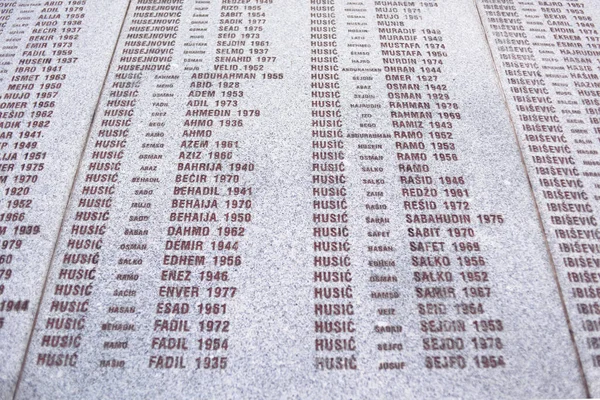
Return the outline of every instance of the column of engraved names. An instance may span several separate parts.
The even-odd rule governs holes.
[[[144,266],[140,282],[150,282],[156,275],[154,268],[161,263],[147,249],[152,249],[159,236],[154,228],[159,221],[164,200],[161,189],[168,182],[162,179],[161,171],[168,165],[165,159],[171,136],[168,121],[172,114],[176,92],[175,86],[181,76],[171,70],[176,60],[175,49],[180,43],[182,20],[185,0],[164,0],[159,2],[140,1],[133,10],[132,19],[125,38],[123,53],[120,60],[123,64],[118,68],[135,79],[150,74],[149,85],[140,86],[143,96],[137,106],[144,128],[131,130],[130,135],[131,144],[127,167],[123,172],[122,182],[128,182],[125,197],[132,200],[124,205],[123,211],[127,210],[126,224],[116,261],[118,267],[114,291],[110,290],[121,304],[115,304],[108,311],[118,314],[136,313],[139,303],[130,298],[137,296],[138,289],[135,285],[138,280],[139,266]],[[186,347],[185,338],[166,338],[156,335],[157,324],[154,320],[152,337],[141,339],[152,350],[163,349],[170,350],[159,355],[153,350],[142,365],[158,368],[185,368],[182,358],[174,351]],[[127,361],[107,356],[114,354],[122,355],[120,350],[128,347],[129,341],[116,332],[118,336],[109,341],[105,341],[103,347],[107,352],[100,364],[111,367],[123,365]],[[158,314],[165,308],[165,303],[159,300],[152,309]],[[142,330],[141,324],[134,329]],[[148,72],[130,72],[139,70]],[[132,329],[132,324],[125,329]]]
[[[341,113],[337,34],[336,9],[334,0],[310,0],[310,17],[311,35],[310,50],[312,137],[313,247],[314,286],[313,290],[315,321],[315,369],[320,370],[357,370],[357,365],[354,313],[353,292],[348,221],[348,214],[345,140],[343,138]]]
[[[584,115],[588,116],[589,122],[592,126],[593,138],[582,138],[574,141],[587,146],[581,146],[577,153],[590,156],[582,162],[587,167],[582,171],[583,175],[594,179],[594,200],[599,201],[600,177],[600,160],[598,160],[600,136],[600,79],[598,73],[600,66],[600,28],[585,11],[585,3],[581,1],[566,2],[566,12],[573,27],[566,33],[579,35],[582,40],[578,49],[561,49],[561,54],[565,62],[575,72],[570,74],[573,79],[576,93],[580,100]],[[597,301],[600,297],[600,273],[578,272],[568,272],[568,282],[576,283],[583,286],[571,288],[573,297],[584,299],[594,299],[594,302],[581,303],[577,305],[578,312],[585,314],[587,318],[582,322],[582,329],[588,333],[586,339],[586,346],[592,353],[593,367],[600,368],[600,312],[600,305]],[[594,149],[585,148],[592,143],[596,145]],[[588,132],[582,128],[579,132]],[[595,266],[600,266],[596,261]]]
[[[27,28],[29,27],[30,22],[35,20],[36,13],[40,7],[39,3],[24,3],[11,2],[2,2],[3,6],[0,10],[0,33],[2,41],[0,49],[0,82],[4,81],[9,78],[13,63],[20,47],[19,42],[22,42],[26,37]]]
[[[385,121],[387,116],[384,110],[385,101],[376,91],[382,80],[382,71],[377,60],[377,32],[372,23],[371,13],[380,11],[379,2],[375,2],[375,7],[367,7],[372,4],[362,1],[346,1],[344,7],[345,26],[348,33],[345,53],[346,61],[343,65],[342,74],[351,87],[348,112],[357,123],[348,127],[346,136],[356,155],[351,158],[352,163],[358,165],[357,173],[362,190],[360,191],[362,216],[366,229],[360,233],[364,240],[361,249],[365,257],[365,266],[369,271],[369,297],[375,309],[370,321],[372,331],[376,333],[378,339],[372,345],[379,352],[379,357],[371,361],[380,370],[403,369],[407,364],[398,357],[405,347],[400,340],[404,328],[401,323],[402,313],[397,307],[400,296],[396,272],[397,264],[394,254],[397,249],[390,227],[393,222],[393,213],[388,200],[391,193],[390,183],[388,178],[390,169],[386,164],[387,155],[382,141],[391,137],[389,133],[382,132],[380,121]]]
[[[148,207],[153,207],[158,211],[164,211],[171,225],[179,218],[192,220],[198,225],[184,229],[172,225],[168,229],[168,241],[159,234],[160,248],[164,253],[157,260],[153,260],[153,267],[149,278],[160,285],[153,290],[153,320],[151,334],[145,341],[150,350],[144,366],[154,369],[186,369],[191,363],[186,358],[187,351],[193,346],[193,339],[189,333],[193,330],[192,321],[178,317],[186,318],[190,312],[190,304],[183,300],[198,297],[198,286],[187,285],[187,281],[193,281],[190,270],[186,269],[171,270],[166,266],[198,267],[204,262],[205,256],[198,253],[203,249],[203,241],[195,241],[169,240],[179,238],[184,230],[183,236],[199,236],[205,233],[204,227],[198,226],[200,221],[209,221],[208,213],[189,213],[184,216],[174,211],[184,206],[174,198],[170,203],[168,194],[178,194],[183,188],[171,187],[171,179],[165,179],[161,185],[169,188],[161,194],[160,187],[154,186],[151,194],[155,197],[153,203],[141,203]],[[179,159],[191,158],[193,153],[189,151],[194,146],[199,147],[201,143],[180,141],[176,134],[170,133],[177,129],[165,122],[166,118],[178,104],[175,95],[178,91],[177,86],[183,79],[181,73],[157,74],[157,93],[153,93],[152,110],[149,126],[156,131],[150,135],[160,141],[153,150],[149,145],[151,152],[144,154],[142,158],[148,162],[141,167],[141,171],[153,171],[158,176],[162,175],[160,171],[173,169],[165,159],[168,153],[181,151]],[[183,31],[187,24],[180,21],[175,28],[183,41],[177,46],[186,48],[192,44],[207,46],[207,41],[203,40],[192,43]],[[190,208],[208,208],[204,199],[195,202]],[[194,13],[192,24],[205,21],[206,16],[200,18]],[[186,281],[186,286],[174,286],[179,281]],[[176,112],[172,117],[179,123],[179,116]],[[177,174],[175,181],[182,182],[181,175]],[[183,182],[194,182],[188,175]],[[196,2],[195,11],[198,3],[209,4],[209,2]],[[181,4],[176,10],[183,10]],[[175,143],[180,145],[173,149]]]
[[[600,54],[596,26],[584,12],[584,2],[520,2],[509,0],[481,0],[480,6],[498,58],[512,111],[516,116],[516,125],[548,234],[551,248],[570,312],[576,337],[587,350],[583,356],[583,364],[599,365],[600,304],[597,300],[600,296],[600,274],[593,270],[600,267],[600,260],[595,255],[600,249],[597,213],[599,164],[597,158],[599,151],[597,139],[598,107],[600,95],[598,89],[597,58]]]
[[[0,312],[11,314],[29,310],[31,299],[19,298],[21,291],[18,287],[11,288],[10,283],[24,266],[22,256],[37,247],[35,241],[45,232],[40,220],[31,220],[30,214],[49,205],[42,203],[42,197],[37,196],[36,183],[44,184],[48,178],[45,174],[47,159],[55,159],[47,143],[53,139],[49,134],[56,116],[54,109],[64,86],[68,83],[69,71],[76,66],[78,58],[73,49],[80,35],[85,15],[85,1],[66,1],[62,2],[47,2],[38,10],[37,17],[32,20],[25,46],[18,58],[14,60],[14,68],[0,101],[0,183],[3,187],[0,214],[0,280],[4,281],[0,286],[0,294],[9,295],[0,301]],[[57,338],[47,345],[58,346]],[[24,34],[26,24],[20,23]],[[5,318],[0,317],[0,325]]]
[[[600,55],[600,46],[596,42],[599,36],[594,36],[594,25],[590,17],[585,15],[583,3],[575,1],[566,3],[538,2],[539,8],[532,6],[522,7],[526,31],[530,31],[531,40],[505,40],[503,44],[524,45],[530,44],[539,61],[537,68],[546,82],[546,88],[524,88],[513,85],[510,89],[514,99],[526,100],[528,95],[552,95],[557,114],[549,118],[542,116],[519,115],[519,121],[526,132],[545,132],[543,123],[560,123],[565,134],[560,143],[544,142],[542,138],[536,141],[534,134],[528,138],[528,151],[545,154],[551,152],[568,156],[573,155],[581,164],[581,175],[587,177],[588,182],[594,182],[600,174],[596,169],[599,164],[594,158],[598,155],[598,146],[590,137],[591,130],[586,126],[599,120],[592,115],[598,114],[598,109],[593,105],[594,93],[593,88],[598,87],[599,75],[595,73],[593,57]],[[556,203],[546,205],[549,212],[591,212],[591,206],[569,204],[569,200],[588,200],[586,194],[574,195],[560,191],[543,190],[544,199],[555,199]],[[522,70],[529,67],[533,72],[537,66],[521,65]],[[593,189],[598,189],[598,184],[594,183]],[[600,196],[594,196],[594,200],[599,200]]]
[[[504,222],[504,215],[477,213],[478,204],[474,202],[466,172],[460,161],[463,156],[454,139],[461,133],[461,107],[450,91],[446,76],[449,59],[443,32],[428,20],[427,8],[439,8],[438,2],[430,1],[417,8],[380,7],[376,15],[379,26],[378,30],[385,75],[389,112],[393,134],[404,221],[409,244],[410,263],[414,285],[415,312],[421,317],[417,328],[421,333],[421,344],[423,352],[423,366],[428,369],[503,368],[507,362],[503,353],[503,320],[487,309],[495,297],[490,284],[494,276],[486,260],[485,250],[477,239],[481,232],[493,230]],[[396,16],[403,11],[406,16],[403,22]]]
[[[574,89],[581,102],[583,115],[587,115],[595,138],[581,138],[574,142],[584,145],[596,144],[596,149],[590,149],[581,146],[576,152],[590,157],[583,161],[583,165],[599,167],[600,163],[597,159],[599,153],[598,146],[600,131],[600,85],[598,73],[600,61],[600,31],[597,25],[585,11],[585,3],[581,1],[566,2],[566,12],[570,19],[571,27],[563,27],[561,32],[571,35],[578,35],[579,41],[579,48],[573,49],[559,49],[573,79]],[[584,176],[594,177],[594,189],[600,189],[600,184],[599,180],[600,172],[586,169],[582,172]],[[600,350],[600,338],[588,338],[588,347]],[[597,355],[594,359],[595,365],[600,365],[600,360]],[[600,200],[600,195],[594,194],[594,200]],[[596,278],[594,283],[600,282],[600,278]],[[582,133],[587,130],[582,129],[578,132]],[[582,282],[589,283],[587,279]]]
[[[183,1],[174,0],[149,3],[141,0],[132,4],[129,23],[124,31],[122,46],[113,80],[110,84],[109,99],[102,110],[103,118],[99,135],[93,146],[92,159],[119,161],[118,175],[114,173],[111,178],[112,185],[103,190],[99,188],[94,194],[110,193],[114,195],[110,228],[110,245],[102,257],[103,263],[112,266],[102,277],[101,293],[108,295],[107,308],[100,313],[101,349],[97,366],[105,368],[123,368],[128,364],[126,353],[131,343],[140,340],[131,335],[132,331],[141,329],[133,317],[141,306],[138,298],[139,284],[147,280],[146,274],[139,274],[146,267],[155,264],[147,251],[153,239],[152,232],[148,228],[156,222],[156,215],[151,211],[156,208],[161,180],[158,174],[163,157],[161,153],[165,145],[165,120],[167,113],[162,107],[161,100],[173,97],[172,82],[178,77],[169,73],[178,34]],[[147,107],[142,101],[152,97],[151,107]],[[123,182],[128,184],[114,185]]]
[[[594,201],[600,200],[599,189],[600,163],[597,159],[600,148],[592,133],[598,134],[600,121],[600,102],[597,97],[600,77],[597,73],[600,53],[600,37],[592,18],[585,13],[585,4],[581,1],[576,0],[563,3],[539,3],[540,7],[538,12],[532,8],[525,15],[525,23],[533,25],[531,30],[535,35],[532,44],[536,47],[543,44],[546,48],[540,51],[540,68],[547,71],[544,75],[556,99],[557,108],[562,116],[563,127],[573,135],[568,135],[570,148],[581,162],[581,174],[594,185],[588,185]],[[571,200],[562,196],[557,197],[545,192],[543,197],[558,200]],[[533,21],[529,18],[534,16],[543,21]],[[579,205],[574,209],[580,212],[583,206]],[[529,122],[526,117],[522,116],[521,121]],[[588,200],[580,197],[574,200]],[[589,212],[590,208],[585,206],[585,211]],[[556,207],[552,211],[559,211]],[[567,210],[563,205],[563,211]]]
[[[600,201],[600,135],[600,76],[598,72],[600,65],[600,36],[596,24],[586,12],[584,2],[575,0],[552,7],[540,7],[548,25],[557,49],[553,51],[555,57],[542,58],[542,68],[547,61],[557,61],[564,65],[556,79],[549,76],[550,84],[556,87],[555,92],[559,109],[566,118],[567,126],[573,136],[569,143],[580,161],[581,175],[592,184],[585,184],[586,190],[579,193],[543,190],[544,197],[558,201],[562,200],[562,204],[548,204],[548,211],[593,213],[591,203]],[[569,297],[575,299],[577,312],[584,317],[580,324],[585,333],[585,347],[589,352],[593,367],[600,368],[600,322],[600,273],[588,271],[568,271],[567,276],[570,288]],[[600,240],[600,231],[585,229],[555,229],[556,240],[576,239],[572,244],[565,242],[559,243],[560,253],[567,253],[563,260],[564,265],[578,266],[585,265],[584,256],[600,251],[597,241]],[[583,219],[589,222],[587,227],[597,227],[597,218]],[[572,226],[574,221],[565,217],[562,222]],[[570,258],[579,258],[582,262],[567,261]],[[596,243],[588,245],[591,237]],[[551,222],[555,223],[559,220],[554,217]],[[595,267],[600,266],[596,259]],[[596,202],[594,209],[599,209]]]
[[[124,161],[132,157],[136,149],[136,139],[140,133],[132,129],[144,71],[169,70],[170,57],[151,55],[169,53],[168,48],[174,46],[176,33],[169,33],[171,40],[165,40],[165,33],[152,33],[163,31],[165,26],[179,23],[177,18],[159,19],[136,17],[136,7],[145,2],[140,0],[131,8],[134,15],[125,31],[125,39],[116,63],[112,69],[105,99],[99,111],[99,116],[91,136],[71,202],[72,209],[62,232],[63,245],[57,251],[55,260],[61,267],[55,268],[45,312],[49,316],[39,323],[42,332],[38,337],[39,352],[34,356],[37,366],[77,366],[80,351],[96,346],[101,348],[97,362],[100,367],[124,368],[125,360],[111,357],[115,348],[122,351],[127,348],[128,338],[124,333],[137,329],[126,315],[135,313],[136,281],[138,276],[127,269],[132,265],[142,265],[142,257],[132,257],[133,251],[144,249],[144,230],[140,225],[149,220],[139,215],[136,204],[142,203],[151,190],[139,189],[138,185],[118,185],[129,172],[124,167]],[[100,343],[85,342],[88,315],[95,290],[95,285],[109,291],[107,306],[100,311],[103,321],[99,327],[105,340]],[[120,228],[110,240],[105,239],[114,218],[117,194],[124,190],[126,197],[141,200],[133,202],[125,223],[116,225]],[[114,280],[96,282],[100,264],[103,270],[113,274]],[[101,252],[106,245],[116,243],[118,250],[107,254]],[[46,348],[58,339],[61,344]],[[113,264],[111,257],[118,258]]]
[[[39,75],[33,75],[38,67],[16,67],[10,76],[8,85],[0,103],[0,152],[2,164],[0,164],[0,184],[3,190],[9,190],[2,195],[6,202],[9,198],[10,186],[19,184],[19,166],[16,162],[20,156],[24,158],[28,157],[17,143],[17,139],[27,139],[25,131],[21,131],[17,134],[16,129],[24,128],[22,120],[28,117],[29,99],[33,91],[38,89],[34,83],[20,84],[20,80],[27,81],[37,79]],[[14,210],[19,204],[14,201],[3,205],[3,212],[0,216],[0,223],[13,223],[9,225],[0,226],[0,234],[2,238],[0,249],[0,278],[3,282],[0,286],[0,295],[5,295],[5,291],[10,289],[10,282],[16,262],[12,263],[15,255],[11,252],[20,250],[24,242],[21,237],[11,238],[14,234],[11,230],[13,224],[25,221],[26,210]],[[19,48],[18,42],[23,41],[26,30],[30,23],[25,21],[33,21],[37,7],[33,4],[25,4],[17,14],[30,14],[19,18],[21,22],[13,24],[10,34],[14,36],[5,35],[5,44],[1,49],[8,52],[2,56],[8,59],[2,63],[4,73],[8,73],[14,61],[28,63],[39,60],[39,56],[28,50],[21,52],[20,57],[15,60]],[[14,312],[26,311],[29,307],[29,300],[7,300],[3,298],[3,304],[0,308],[2,312]],[[5,4],[7,21],[17,4]],[[4,327],[6,316],[1,316],[0,321],[0,328]],[[30,186],[26,186],[23,191],[30,192]],[[37,140],[33,145],[37,146]],[[24,200],[25,203],[32,200]],[[30,236],[33,240],[36,236]],[[37,123],[32,121],[28,124]]]
[[[191,350],[192,362],[187,362],[184,351],[174,366],[181,368],[191,365],[198,370],[220,370],[228,368],[232,364],[228,349],[237,347],[235,342],[230,342],[230,335],[235,332],[234,322],[230,317],[233,303],[240,295],[236,280],[236,272],[249,262],[244,262],[244,243],[248,236],[247,228],[253,217],[253,189],[249,178],[255,169],[255,163],[244,155],[249,149],[250,143],[243,138],[252,135],[252,120],[261,116],[262,110],[252,107],[251,88],[244,84],[258,79],[265,81],[282,79],[283,74],[270,71],[278,58],[270,53],[270,43],[262,38],[268,26],[268,11],[273,1],[261,0],[243,4],[224,0],[218,4],[218,21],[214,57],[211,64],[203,62],[205,52],[194,49],[184,61],[185,81],[189,82],[187,103],[179,145],[179,154],[168,226],[159,297],[184,297],[186,301],[162,302],[157,305],[157,314],[190,314],[174,320],[155,320],[155,331],[190,331],[194,335],[189,347],[184,338],[170,337],[153,337],[153,348]],[[202,48],[201,41],[205,28],[198,28],[194,19],[186,45],[191,48]],[[159,356],[151,356],[150,367],[166,368]],[[188,302],[190,298],[198,299],[195,303]],[[209,4],[198,0],[195,4]],[[185,281],[182,286],[175,281]]]

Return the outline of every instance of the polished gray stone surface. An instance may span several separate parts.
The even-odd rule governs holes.
[[[482,0],[478,2],[509,108],[541,216],[563,298],[592,397],[600,397],[600,324],[599,281],[600,253],[598,222],[600,206],[600,164],[598,135],[600,131],[600,79],[598,72],[600,49],[600,36],[597,29],[599,10],[595,2],[584,1],[561,4],[542,2],[514,2],[510,9],[499,11],[492,6],[497,2]],[[499,17],[510,17],[514,25],[504,26],[497,21]]]
[[[0,1],[0,290],[0,352],[2,359],[0,366],[0,399],[9,397],[16,385],[56,240],[73,181],[124,15],[127,4],[125,0],[83,1]]]
[[[5,287],[34,297],[19,329],[9,325],[14,313],[6,313],[0,346],[13,346],[3,397],[9,397],[18,378],[15,398],[321,398],[445,397],[460,398],[579,398],[597,394],[597,284],[594,253],[597,245],[595,179],[597,64],[594,21],[598,21],[599,8],[583,1],[555,5],[493,0],[344,2],[336,0],[286,3],[274,1],[136,0],[101,4],[88,0],[81,28],[102,44],[80,47],[98,55],[67,75],[75,82],[96,82],[95,87],[77,87],[59,113],[71,130],[73,115],[81,116],[81,136],[60,130],[53,150],[64,163],[47,162],[51,175],[40,176],[33,199],[54,195],[36,219],[43,222],[45,242],[11,252],[40,267],[26,276],[20,267]],[[127,6],[127,15],[109,68],[109,59]],[[0,69],[0,84],[8,84],[14,71]],[[86,141],[91,113],[96,100],[98,106]],[[580,45],[590,54],[566,54]],[[16,64],[21,49],[8,58]],[[39,297],[43,296],[29,337]]]

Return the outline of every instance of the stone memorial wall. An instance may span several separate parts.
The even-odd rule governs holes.
[[[580,398],[600,396],[600,33],[600,7],[592,0],[553,2],[534,0],[309,0],[298,2],[275,0],[0,0],[0,354],[0,398],[427,398]]]
[[[600,329],[598,316],[600,312],[600,277],[596,271],[600,264],[600,233],[597,229],[600,206],[600,82],[598,65],[600,54],[600,35],[595,26],[600,8],[593,3],[575,2],[518,2],[501,10],[493,1],[482,0],[478,5],[482,16],[509,108],[540,214],[561,292],[590,391],[596,397],[600,396]],[[498,19],[501,12],[509,12],[508,20]]]

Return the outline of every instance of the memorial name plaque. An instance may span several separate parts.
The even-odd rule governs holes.
[[[591,393],[595,397],[600,396],[600,274],[600,233],[598,229],[600,204],[600,77],[598,68],[600,60],[600,35],[597,25],[598,7],[595,2],[577,1],[564,2],[479,0],[478,4],[512,116],[541,216],[567,310]]]
[[[600,295],[598,213],[600,194],[600,80],[598,76],[600,8],[591,1],[554,2],[507,0],[302,0],[118,0],[0,1],[0,245],[0,350],[7,361],[0,368],[0,398],[439,398],[581,398],[600,395]]]
[[[0,398],[6,398],[13,392],[19,373],[65,208],[99,95],[128,3],[124,0],[68,0],[64,1],[4,1],[0,2],[0,145],[0,348],[3,360],[0,366]]]

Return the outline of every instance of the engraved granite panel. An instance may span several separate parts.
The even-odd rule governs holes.
[[[0,353],[2,357],[0,368],[0,398],[7,398],[14,390],[22,363],[62,218],[101,89],[127,5],[125,0],[71,0],[67,1],[0,1],[0,300]]]
[[[246,398],[451,397],[584,397],[587,389],[567,321],[544,234],[519,147],[475,3],[467,0],[448,2],[310,0],[286,3],[274,0],[132,0],[70,198],[16,397]]]
[[[593,1],[555,2],[533,2],[480,0],[478,5],[494,55],[523,155],[541,215],[571,327],[573,331],[591,395],[595,397],[600,396],[600,301],[600,274],[596,271],[600,266],[600,232],[597,227],[600,207],[600,159],[599,155],[600,113],[600,79],[598,73],[600,50],[600,36],[597,30],[599,4]]]

